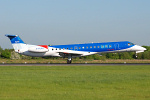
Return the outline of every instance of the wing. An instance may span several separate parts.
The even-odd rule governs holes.
[[[61,57],[68,57],[69,56],[74,57],[78,57],[92,55],[98,53],[96,52],[88,52],[78,51],[66,50],[62,52],[58,52]]]

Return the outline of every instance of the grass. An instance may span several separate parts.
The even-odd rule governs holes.
[[[143,60],[135,59],[131,60],[127,59],[118,59],[116,60],[112,59],[100,60],[86,59],[75,59],[75,57],[72,61],[72,63],[150,63],[150,60]],[[29,63],[67,63],[67,59],[60,58],[58,59],[44,59],[40,58],[42,59],[0,59],[0,64],[7,63],[5,64],[10,63],[26,63],[24,62]]]
[[[149,100],[150,98],[150,67],[149,65],[146,65],[142,66],[0,66],[0,100],[55,100]]]

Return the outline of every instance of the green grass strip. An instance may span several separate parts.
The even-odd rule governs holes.
[[[150,67],[149,65],[145,66],[0,66],[0,100],[150,100]]]

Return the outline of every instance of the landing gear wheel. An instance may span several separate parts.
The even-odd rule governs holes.
[[[72,61],[71,60],[67,60],[67,64],[71,64]]]
[[[138,56],[137,57],[137,52],[136,55],[136,60]]]
[[[67,64],[71,64],[72,60],[72,56],[70,55],[69,55],[67,60]]]

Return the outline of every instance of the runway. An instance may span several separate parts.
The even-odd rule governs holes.
[[[104,64],[100,63],[93,64],[87,63],[89,64],[86,63],[84,64],[0,64],[0,66],[117,66],[115,65],[119,66],[122,65],[120,66],[125,65],[150,65],[150,63],[116,63],[118,64],[112,63],[108,63]]]

